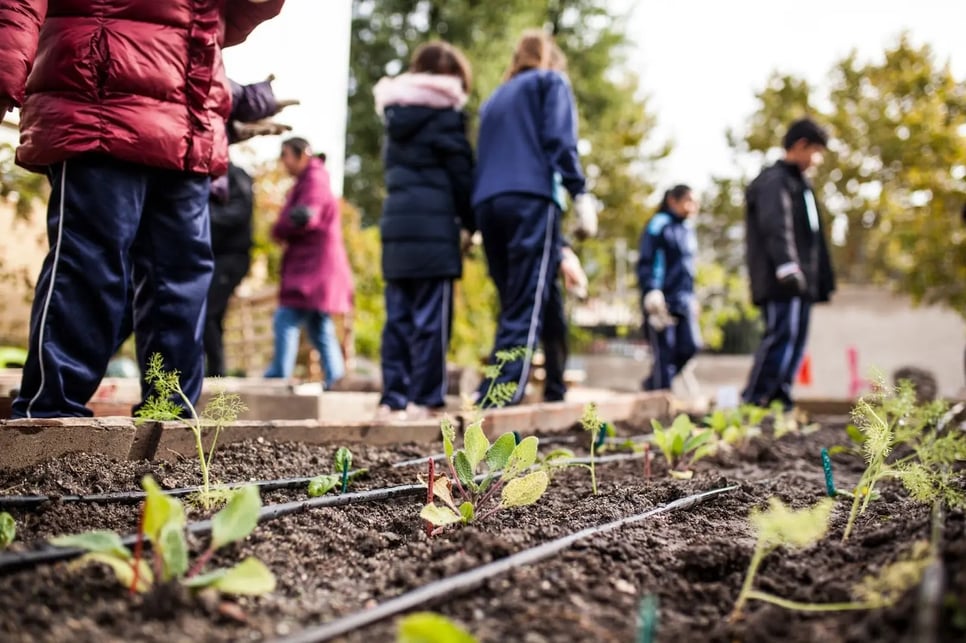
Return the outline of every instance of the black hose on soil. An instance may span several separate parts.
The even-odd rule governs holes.
[[[644,521],[654,516],[676,510],[689,508],[707,498],[738,489],[736,485],[684,497],[642,513],[597,526],[584,529],[569,535],[537,546],[459,574],[430,583],[373,607],[282,639],[278,643],[315,643],[329,640],[375,623],[400,613],[443,598],[453,596],[471,589],[491,578],[522,566],[539,562],[568,548],[580,540],[614,531],[622,527]]]

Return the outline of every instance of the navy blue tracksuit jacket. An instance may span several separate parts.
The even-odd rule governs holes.
[[[696,317],[694,293],[696,241],[694,229],[681,217],[663,211],[657,213],[649,222],[641,237],[637,273],[642,296],[653,290],[663,291],[669,311],[678,322],[658,332],[645,321],[645,330],[651,345],[654,363],[651,374],[643,383],[646,390],[669,389],[674,378],[701,347],[701,338]]]
[[[409,403],[431,408],[444,407],[446,390],[446,359],[451,331],[453,304],[453,281],[462,274],[461,227],[473,231],[475,227],[470,201],[473,176],[473,154],[466,136],[466,121],[462,111],[418,106],[389,105],[385,108],[386,134],[384,161],[387,194],[380,223],[387,318],[382,337],[381,356],[383,380],[382,404],[394,410],[404,410]]]
[[[558,313],[563,309],[557,282],[561,245],[561,211],[554,199],[554,175],[558,174],[565,189],[574,197],[585,190],[585,181],[577,151],[577,112],[570,86],[563,74],[546,70],[529,70],[520,73],[499,87],[481,109],[476,178],[473,193],[473,204],[479,229],[482,233],[490,274],[499,293],[501,307],[494,352],[525,347],[532,353],[541,339],[547,344],[545,333],[566,333],[565,324],[560,324],[560,314],[552,314],[553,323],[547,324],[548,310]],[[518,403],[524,396],[531,360],[524,359],[505,366],[497,381],[518,385],[513,403]],[[489,389],[491,382],[487,380],[481,384],[481,396]]]

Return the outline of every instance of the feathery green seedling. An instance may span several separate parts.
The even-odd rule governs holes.
[[[547,473],[548,477],[552,479],[555,474],[564,469],[571,467],[589,467],[584,464],[576,464],[571,461],[575,458],[575,454],[572,450],[565,448],[558,448],[551,451],[544,456],[538,456],[537,463],[539,469]]]
[[[368,469],[351,470],[353,455],[347,447],[340,447],[336,452],[333,459],[334,467],[334,473],[317,476],[310,481],[307,488],[307,492],[310,497],[319,497],[325,495],[334,489],[340,488],[340,493],[346,493],[351,482],[367,473]]]
[[[431,612],[419,612],[406,616],[398,622],[396,638],[397,643],[477,643],[477,639],[455,622],[439,614]]]
[[[700,429],[694,426],[688,415],[680,414],[667,429],[658,420],[651,420],[654,433],[654,443],[662,452],[668,464],[669,474],[673,477],[684,479],[690,479],[693,475],[692,466],[699,460],[715,452],[717,445],[715,441],[716,435],[712,429]]]
[[[262,562],[250,556],[233,567],[204,573],[205,567],[215,553],[227,545],[244,539],[252,532],[257,524],[261,501],[257,487],[249,486],[238,488],[225,507],[212,517],[211,541],[208,548],[191,565],[185,532],[186,518],[183,504],[176,499],[165,494],[149,475],[141,482],[147,496],[142,508],[137,543],[134,554],[123,544],[120,535],[109,531],[97,531],[55,538],[50,541],[54,546],[79,548],[89,552],[73,563],[74,568],[93,563],[104,564],[112,570],[120,583],[134,592],[145,593],[161,583],[178,582],[192,590],[212,588],[224,593],[240,595],[258,595],[273,592],[276,582],[274,576]],[[151,564],[142,558],[141,538],[150,541],[153,554]]]
[[[585,431],[590,432],[590,462],[589,467],[591,478],[593,495],[598,495],[598,489],[596,476],[595,459],[595,451],[597,446],[598,438],[604,426],[599,416],[596,403],[590,403],[585,408],[581,421],[581,425]]]
[[[8,512],[0,512],[0,550],[7,548],[14,540],[16,536],[16,524],[14,519]]]
[[[137,422],[179,420],[185,408],[192,416],[187,423],[194,436],[202,479],[201,491],[198,495],[204,510],[210,510],[220,494],[212,490],[210,480],[210,469],[220,433],[224,427],[235,421],[246,408],[238,395],[222,392],[215,396],[200,415],[182,389],[180,382],[180,373],[175,370],[165,372],[163,358],[158,352],[150,357],[144,380],[153,387],[153,393],[137,413]],[[203,428],[213,428],[213,433],[207,453],[203,443]]]
[[[932,559],[928,543],[916,543],[909,555],[886,567],[876,576],[868,576],[852,590],[857,601],[833,603],[808,603],[789,600],[754,589],[754,581],[761,562],[769,554],[781,547],[789,549],[805,549],[819,542],[827,534],[829,517],[835,502],[827,497],[812,507],[799,510],[790,509],[776,498],[771,498],[769,510],[763,511],[753,510],[750,520],[757,534],[756,546],[738,599],[731,616],[732,621],[740,620],[746,601],[755,600],[772,604],[789,610],[809,612],[826,612],[876,609],[894,604],[910,588],[916,585]]]

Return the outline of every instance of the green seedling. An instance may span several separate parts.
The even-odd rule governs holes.
[[[448,418],[441,423],[444,450],[450,474],[437,477],[433,482],[433,496],[444,504],[428,503],[421,512],[420,517],[439,528],[454,524],[465,524],[478,520],[484,520],[502,509],[534,504],[546,491],[550,479],[548,473],[542,470],[526,473],[536,463],[538,438],[530,436],[517,443],[512,433],[506,433],[491,444],[483,432],[481,417],[466,429],[463,449],[455,450],[456,429]],[[482,482],[476,483],[478,475],[482,477]]]
[[[651,420],[654,433],[654,443],[661,451],[667,461],[670,476],[682,479],[690,479],[693,475],[692,466],[701,459],[714,453],[717,447],[715,431],[708,429],[700,429],[695,426],[687,415],[680,414],[667,429],[658,420]]]
[[[340,447],[336,452],[333,459],[334,465],[334,473],[318,476],[309,482],[307,492],[310,497],[319,497],[327,494],[334,489],[339,488],[341,493],[346,493],[350,484],[357,478],[366,474],[369,470],[363,469],[352,471],[352,453],[347,447]]]
[[[598,439],[604,426],[599,416],[596,403],[590,403],[585,408],[581,421],[581,425],[585,431],[589,432],[590,436],[590,462],[589,467],[591,478],[593,495],[598,495],[598,489],[596,476],[595,459],[595,453],[597,446]]]
[[[164,494],[152,477],[148,476],[141,482],[147,497],[142,507],[137,540],[133,554],[123,543],[119,535],[110,531],[97,531],[55,538],[50,541],[54,546],[78,548],[88,552],[73,564],[74,568],[94,563],[104,564],[112,570],[120,583],[135,593],[145,593],[164,583],[177,582],[193,590],[211,588],[227,594],[244,595],[261,595],[273,591],[276,584],[274,574],[255,557],[248,557],[233,567],[205,572],[206,565],[217,551],[232,543],[245,539],[255,529],[262,504],[257,487],[248,486],[237,489],[225,507],[212,517],[211,541],[207,549],[191,565],[185,532],[186,520],[184,506],[177,499]],[[152,554],[151,565],[142,557],[144,539],[150,541]]]
[[[8,512],[0,512],[0,550],[7,548],[14,540],[16,536],[16,524],[14,519]]]
[[[186,408],[192,417],[186,422],[194,435],[202,481],[201,491],[198,495],[201,504],[206,511],[214,506],[220,494],[213,493],[210,478],[210,468],[221,431],[226,426],[234,422],[246,408],[238,395],[222,392],[215,396],[200,415],[182,389],[180,382],[180,374],[177,370],[165,371],[162,355],[155,353],[149,360],[145,380],[153,389],[153,393],[137,413],[137,422],[180,420],[183,412]],[[202,437],[206,428],[212,429],[211,441],[206,453]]]
[[[772,498],[766,511],[753,510],[750,520],[757,535],[756,546],[738,599],[731,616],[731,621],[741,620],[747,600],[755,600],[772,604],[790,610],[808,612],[826,612],[875,609],[892,605],[899,600],[906,591],[917,584],[923,572],[932,560],[928,543],[917,543],[909,556],[884,568],[878,576],[868,576],[852,590],[857,600],[851,602],[829,603],[808,603],[789,600],[754,589],[754,580],[762,560],[769,554],[781,547],[794,550],[807,549],[823,539],[828,530],[829,517],[835,502],[827,497],[812,507],[799,510],[789,508],[776,498]]]
[[[716,410],[704,419],[704,425],[714,431],[720,441],[730,446],[745,446],[754,437],[761,435],[762,431],[761,426],[764,420],[775,411],[749,404],[745,404],[740,407],[729,411],[723,410]]]
[[[552,479],[555,474],[564,469],[571,467],[586,467],[589,465],[581,464],[576,464],[571,461],[576,457],[572,450],[565,448],[559,448],[551,451],[544,456],[538,457],[537,464],[539,469],[547,473],[548,477]]]
[[[397,643],[477,643],[477,639],[455,622],[439,614],[431,612],[418,612],[401,619],[398,624],[396,638]]]
[[[498,379],[507,365],[518,360],[529,359],[530,352],[525,346],[512,349],[497,351],[494,357],[494,363],[487,365],[483,370],[483,377],[489,381],[488,390],[479,401],[476,409],[493,408],[501,408],[511,403],[517,392],[518,386],[516,382],[510,382],[498,383]]]
[[[843,542],[848,540],[853,530],[857,517],[865,512],[870,502],[876,495],[876,485],[883,480],[890,478],[899,480],[915,500],[928,503],[938,501],[955,508],[966,507],[966,495],[962,490],[954,464],[966,460],[966,433],[959,431],[940,431],[936,427],[948,408],[942,402],[919,405],[912,384],[903,381],[897,389],[889,389],[880,384],[876,392],[859,400],[853,412],[854,423],[862,435],[862,452],[866,467],[854,491],[854,498],[843,536]]]

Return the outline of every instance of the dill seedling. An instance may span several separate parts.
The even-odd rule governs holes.
[[[604,425],[599,416],[596,403],[591,403],[586,406],[580,422],[584,430],[589,432],[591,437],[590,442],[590,462],[589,467],[591,478],[593,495],[598,495],[598,490],[595,466],[595,451],[599,435]]]
[[[191,417],[186,423],[194,435],[202,481],[199,497],[202,506],[207,510],[211,509],[215,500],[210,481],[210,469],[220,433],[224,427],[232,423],[246,408],[238,395],[222,392],[212,398],[200,416],[180,385],[180,374],[177,370],[165,371],[162,355],[156,353],[149,358],[145,379],[154,391],[137,413],[138,424],[148,421],[180,421],[183,411],[187,410]],[[203,428],[214,428],[210,445],[206,452],[203,441]]]

